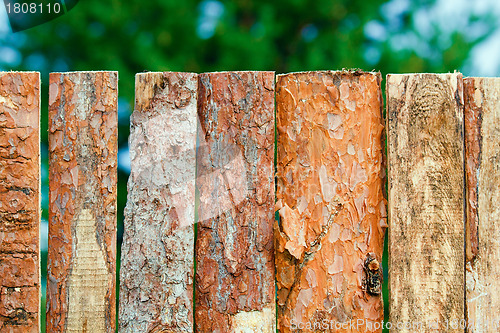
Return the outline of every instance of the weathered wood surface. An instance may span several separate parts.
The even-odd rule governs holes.
[[[500,266],[496,263],[500,261],[500,108],[500,78],[466,78],[464,82],[464,93],[465,107],[464,114],[466,141],[467,218],[467,241],[466,284],[467,291],[466,300],[468,327],[468,332],[487,332],[498,331],[498,321],[500,317]]]
[[[394,332],[427,332],[437,330],[441,332],[464,331],[452,325],[464,319],[464,181],[463,90],[461,73],[451,74],[387,75],[388,136],[389,230],[390,319]],[[398,329],[398,325],[424,325],[420,328],[414,326]]]
[[[120,332],[193,332],[194,221],[195,217],[196,134],[197,124],[197,75],[190,73],[145,73],[136,75],[136,104],[131,119],[130,148],[131,172],[128,183],[128,195],[124,221],[125,227],[120,274],[120,299],[119,320]]]
[[[40,269],[39,234],[40,212],[40,146],[39,142],[40,88],[40,74],[32,72],[0,72],[0,289],[0,332],[39,332],[40,316]]]
[[[376,73],[324,71],[278,75],[276,96],[278,141],[277,168],[277,203],[280,219],[275,228],[276,267],[278,294],[278,324],[280,332],[307,332],[328,331],[348,332],[382,331],[374,325],[383,319],[381,262],[386,221],[386,203],[383,193],[384,176],[382,142],[383,125],[380,74]]]
[[[275,297],[273,240],[274,200],[274,174],[273,170],[274,142],[274,72],[227,72],[201,74],[199,78],[198,112],[200,121],[199,144],[197,162],[197,187],[199,192],[198,233],[195,250],[197,263],[195,305],[196,332],[275,332]]]
[[[50,73],[49,102],[49,238],[47,290],[47,332],[115,332],[115,296],[116,236],[117,128],[117,72],[71,72],[71,73]]]

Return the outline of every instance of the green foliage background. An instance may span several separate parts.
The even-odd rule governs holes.
[[[443,24],[430,19],[427,30],[419,29],[419,21],[426,12],[432,12],[436,2],[429,0],[406,1],[358,0],[277,0],[273,1],[255,0],[220,1],[172,0],[154,1],[132,0],[81,0],[70,12],[55,20],[22,32],[0,35],[0,52],[6,48],[18,55],[9,61],[0,60],[0,70],[36,70],[42,73],[42,98],[43,218],[47,220],[48,183],[47,174],[47,118],[48,74],[52,71],[114,70],[119,72],[119,146],[126,150],[129,130],[128,117],[133,108],[134,94],[134,74],[144,71],[187,71],[198,72],[236,70],[273,70],[279,73],[310,70],[353,68],[381,71],[384,76],[388,73],[413,72],[446,72],[463,69],[472,48],[498,28],[498,19],[486,11],[481,15],[471,14],[461,20],[466,24],[459,30],[446,31]],[[118,206],[119,242],[123,231],[123,211],[126,201],[127,169],[119,168]],[[43,253],[43,275],[46,269],[46,253]]]

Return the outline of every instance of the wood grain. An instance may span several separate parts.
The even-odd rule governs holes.
[[[197,332],[275,332],[275,298],[273,240],[274,200],[274,175],[273,168],[274,146],[274,72],[226,72],[199,74],[199,87],[198,112],[200,122],[199,144],[197,159],[197,188],[199,192],[198,235],[195,248],[197,265],[196,275],[195,318]]]
[[[197,108],[197,74],[166,72],[162,73],[144,73],[136,75],[136,104],[131,119],[130,145],[131,169],[128,185],[128,195],[124,221],[125,227],[120,275],[120,299],[119,320],[120,332],[193,332],[193,292],[195,196]]]
[[[380,323],[383,318],[383,306],[381,294],[382,273],[380,267],[386,223],[386,203],[383,193],[384,176],[382,135],[383,131],[381,80],[379,73],[322,71],[278,75],[276,100],[277,106],[277,195],[280,220],[275,226],[278,322],[280,332],[313,332],[324,331],[347,332],[382,332]]]
[[[498,330],[498,320],[500,316],[500,266],[496,265],[500,258],[500,135],[500,78],[465,78],[464,82],[466,153],[467,206],[467,240],[466,285],[467,289],[466,300],[468,327],[468,332],[489,332]]]
[[[115,332],[116,221],[117,168],[117,72],[71,72],[71,73],[50,73],[49,102],[49,238],[47,290],[47,332]]]
[[[452,325],[464,319],[464,177],[463,90],[461,73],[449,74],[427,74],[387,75],[388,137],[389,224],[389,257],[390,319],[394,332],[428,332],[438,330],[442,332],[456,332],[464,330]]]
[[[33,72],[0,72],[0,332],[38,332],[40,325],[40,253],[39,245],[40,207],[40,135],[39,127],[40,115],[40,74]]]

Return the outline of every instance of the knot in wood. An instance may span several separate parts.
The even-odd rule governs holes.
[[[370,295],[377,296],[381,294],[383,275],[381,267],[379,262],[373,253],[369,253],[365,259],[364,264],[363,290]]]

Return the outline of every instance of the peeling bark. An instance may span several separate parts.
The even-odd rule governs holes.
[[[386,223],[386,202],[383,195],[384,176],[382,142],[383,125],[380,74],[357,72],[325,72],[288,73],[278,76],[276,101],[277,105],[278,152],[277,159],[277,195],[280,220],[275,226],[276,272],[278,292],[278,324],[280,332],[313,332],[322,331],[357,332],[382,331],[373,325],[383,319],[383,306],[380,287],[382,273],[380,267]]]
[[[477,209],[478,201],[478,171],[480,170],[481,148],[482,106],[482,101],[484,92],[482,90],[481,81],[477,81],[477,87],[475,78],[464,79],[464,117],[465,139],[466,143],[465,148],[465,154],[466,182],[467,187],[466,191],[467,199],[466,248],[467,262],[473,261],[478,252],[478,213]],[[478,89],[478,96],[475,95]]]
[[[196,332],[273,332],[275,328],[275,301],[273,239],[274,176],[273,171],[274,141],[274,72],[228,72],[203,74],[199,75],[199,89],[198,112],[200,120],[199,146],[197,160],[197,188],[199,192],[198,235],[195,248],[197,265],[196,277],[195,314]]]
[[[72,73],[50,73],[49,102],[49,238],[47,292],[47,332],[115,332],[116,221],[117,145],[117,72],[72,72]]]
[[[402,329],[392,328],[396,332],[434,331],[430,327],[441,332],[463,332],[463,328],[457,330],[451,323],[464,319],[464,207],[463,98],[462,75],[458,74],[431,74],[387,75],[388,132],[389,198],[389,232],[390,320],[393,324],[402,323],[422,323],[423,329],[408,328]]]
[[[39,234],[40,212],[40,147],[39,143],[40,87],[40,74],[32,72],[0,72],[0,273],[0,332],[38,332],[40,323],[40,269]]]
[[[466,78],[464,82],[464,92],[465,108],[464,112],[466,147],[467,215],[467,221],[466,304],[467,309],[466,318],[468,322],[468,332],[490,332],[499,329],[496,325],[500,316],[500,266],[496,265],[500,257],[500,186],[500,150],[499,146],[500,138],[500,78]]]
[[[197,75],[190,73],[170,73],[145,73],[136,75],[136,106],[131,118],[130,144],[131,172],[128,183],[128,196],[125,211],[125,227],[120,275],[120,301],[119,318],[120,332],[193,332],[193,324],[194,227],[195,211],[196,137]]]

